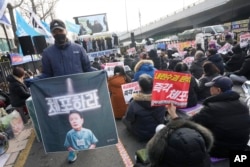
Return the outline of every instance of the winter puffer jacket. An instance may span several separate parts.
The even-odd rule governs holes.
[[[214,145],[210,153],[211,157],[225,158],[229,158],[229,154],[230,150],[243,150],[247,147],[247,143],[249,139],[250,129],[250,119],[248,107],[239,100],[240,97],[238,93],[230,90],[229,91],[222,93],[218,95],[208,97],[203,104],[204,106],[199,113],[193,116],[191,120],[204,126],[210,130],[213,134],[215,138]]]
[[[142,74],[147,74],[151,76],[153,78],[154,76],[154,72],[158,69],[154,68],[154,64],[152,60],[140,60],[136,65],[134,69],[135,72],[133,81],[137,81],[139,80],[139,76]]]
[[[57,44],[52,45],[44,50],[42,54],[42,72],[45,77],[52,77],[66,75],[79,73],[92,71],[90,62],[85,50],[84,49],[81,45],[75,43],[67,42],[66,44],[62,46],[58,46]]]
[[[130,131],[141,141],[146,141],[148,140],[154,135],[156,126],[163,123],[164,121],[165,112],[166,112],[165,106],[155,106],[151,107],[151,94],[138,93],[133,95],[133,100],[129,105],[124,118],[123,119],[124,124],[125,124]]]

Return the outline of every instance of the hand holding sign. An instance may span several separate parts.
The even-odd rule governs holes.
[[[179,117],[178,116],[176,113],[176,105],[175,107],[173,103],[171,103],[171,104],[166,106],[167,108],[167,110],[172,119]]]

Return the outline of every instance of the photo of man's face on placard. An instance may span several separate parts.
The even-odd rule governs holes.
[[[76,150],[82,150],[98,148],[118,143],[117,131],[114,118],[113,113],[109,98],[109,94],[107,88],[106,75],[104,71],[97,71],[88,73],[71,75],[40,80],[34,82],[30,87],[34,106],[41,136],[46,152],[52,152]]]
[[[104,14],[100,14],[84,16],[75,17],[75,18],[77,21],[75,22],[81,26],[79,35],[93,34],[95,33],[106,32],[110,29],[108,29],[107,17],[105,12]]]

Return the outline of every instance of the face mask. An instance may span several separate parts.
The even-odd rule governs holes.
[[[55,36],[54,34],[55,43],[59,44],[60,45],[65,43],[66,41],[66,34],[56,34]]]

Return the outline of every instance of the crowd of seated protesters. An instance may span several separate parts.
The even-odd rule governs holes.
[[[126,108],[117,118],[121,118],[126,128],[140,141],[148,141],[147,148],[151,165],[149,166],[164,166],[168,165],[177,166],[183,163],[187,163],[191,167],[192,163],[185,159],[182,159],[182,153],[179,149],[183,150],[182,145],[176,141],[186,140],[192,143],[187,149],[193,149],[198,154],[200,148],[204,148],[202,157],[200,162],[192,161],[192,154],[187,152],[184,154],[195,164],[202,167],[210,166],[210,160],[206,161],[207,155],[216,158],[229,159],[229,150],[246,150],[250,132],[250,126],[249,108],[239,100],[239,94],[231,89],[236,82],[241,84],[250,79],[250,55],[246,48],[240,48],[240,45],[236,43],[231,43],[233,46],[232,51],[226,54],[218,52],[218,45],[214,43],[208,45],[206,50],[199,45],[195,48],[190,47],[183,54],[175,48],[172,48],[158,52],[154,50],[139,52],[135,55],[129,56],[125,56],[124,63],[129,66],[134,73],[133,77],[131,77],[131,81],[137,81],[141,88],[141,92],[133,94],[133,98]],[[150,103],[152,92],[152,85],[154,74],[156,70],[172,71],[191,74],[191,80],[188,99],[188,108],[194,106],[199,102],[203,106],[199,113],[185,120],[176,114],[179,110],[172,104],[166,107],[152,107]],[[155,134],[155,129],[160,123],[164,122],[166,110],[173,120],[164,128],[159,132]],[[189,67],[183,60],[186,57],[194,57],[194,60]],[[207,131],[207,135],[202,134],[197,128],[193,128],[193,126],[202,128]],[[199,148],[192,142],[200,140]],[[179,158],[170,157],[176,153]],[[159,143],[164,143],[170,147],[167,147]],[[110,59],[105,62],[116,61]],[[120,105],[121,101],[117,100],[116,102]],[[116,116],[116,107],[113,107]],[[114,78],[118,78],[114,72]],[[113,89],[111,95],[115,94]],[[123,76],[123,83],[126,83]],[[176,149],[167,149],[172,147]],[[173,131],[171,126],[174,126]],[[184,124],[186,126],[179,126]],[[159,156],[164,158],[158,158]]]

